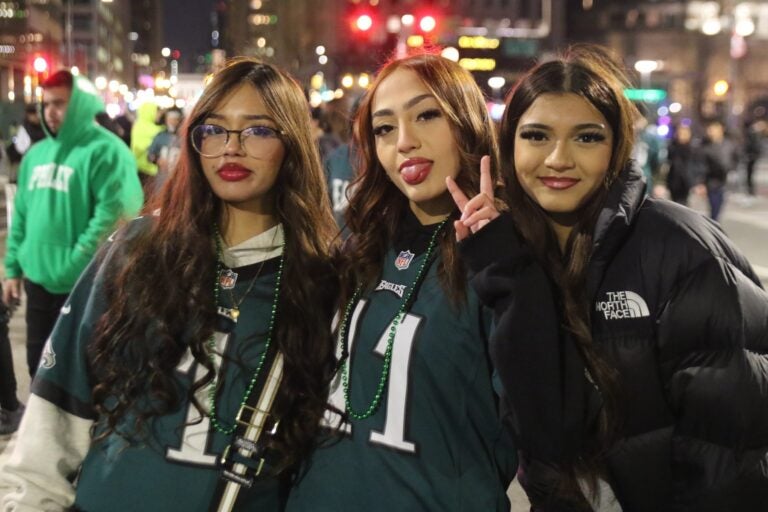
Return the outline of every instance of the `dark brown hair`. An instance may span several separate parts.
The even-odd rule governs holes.
[[[224,214],[221,200],[215,195],[203,173],[198,156],[191,144],[189,134],[237,87],[245,83],[257,90],[284,135],[285,156],[274,187],[275,212],[285,231],[284,267],[274,340],[284,357],[284,375],[274,409],[281,421],[274,447],[283,455],[284,466],[291,466],[311,448],[327,399],[329,377],[334,364],[330,329],[331,301],[323,299],[335,291],[329,264],[330,242],[336,233],[319,158],[310,131],[309,109],[299,85],[279,69],[253,59],[235,59],[212,78],[181,130],[181,156],[172,177],[147,207],[148,228],[129,241],[119,264],[112,265],[106,287],[107,310],[96,327],[89,355],[96,383],[92,396],[107,435],[116,431],[122,420],[135,416],[137,434],[151,417],[166,414],[180,403],[173,370],[188,348],[197,362],[207,368],[207,374],[193,385],[187,398],[203,413],[193,393],[212,381],[216,373],[205,347],[217,316],[213,290],[217,257],[214,244],[214,227]]]
[[[624,95],[623,90],[629,83],[622,68],[604,48],[591,45],[575,45],[559,58],[538,65],[522,77],[508,96],[500,130],[501,158],[509,208],[522,235],[559,288],[564,315],[564,326],[572,335],[586,360],[587,366],[604,400],[598,431],[593,433],[594,439],[588,440],[580,463],[569,469],[571,481],[564,484],[577,496],[576,476],[586,477],[594,491],[600,458],[616,433],[620,422],[617,376],[616,371],[593,344],[590,319],[590,307],[585,291],[586,274],[593,246],[593,235],[598,215],[605,201],[609,187],[629,161],[634,137],[633,127],[638,111]],[[515,136],[520,118],[542,94],[575,94],[587,101],[605,117],[613,132],[612,154],[605,183],[588,201],[579,213],[579,217],[562,252],[546,212],[523,189],[517,177],[514,160]]]
[[[479,193],[479,168],[481,156],[490,155],[493,180],[498,178],[498,149],[493,125],[488,114],[483,95],[470,73],[454,62],[435,54],[421,53],[391,61],[384,65],[358,108],[354,126],[353,141],[357,158],[357,177],[349,187],[353,191],[346,214],[347,225],[352,234],[343,277],[347,282],[342,286],[347,299],[356,285],[370,285],[380,274],[384,255],[408,206],[408,200],[388,178],[377,157],[371,117],[372,102],[379,84],[396,71],[403,69],[415,72],[439,104],[451,127],[454,140],[459,152],[460,170],[455,181],[469,198]],[[458,258],[453,229],[449,227],[442,234],[440,241],[442,261],[438,271],[444,288],[456,305],[463,298],[466,286],[464,272]]]

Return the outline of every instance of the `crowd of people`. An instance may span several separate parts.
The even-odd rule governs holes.
[[[577,45],[527,71],[510,91],[499,127],[489,117],[483,93],[468,70],[436,54],[418,53],[386,63],[351,114],[352,126],[309,108],[302,87],[284,71],[253,58],[238,58],[216,73],[188,114],[169,109],[159,125],[155,107],[144,108],[130,132],[130,147],[94,120],[103,106],[88,80],[60,71],[43,84],[41,141],[31,146],[22,159],[6,256],[1,315],[7,317],[26,291],[28,369],[34,378],[26,405],[17,396],[7,336],[0,330],[0,418],[5,434],[18,430],[13,453],[0,471],[0,511],[43,510],[510,511],[507,488],[517,477],[535,511],[757,511],[768,502],[768,297],[750,264],[714,221],[682,205],[692,187],[704,187],[715,219],[722,206],[733,150],[714,122],[700,147],[682,125],[669,148],[666,181],[673,202],[655,197],[637,151],[641,113],[622,93],[630,84],[621,64],[603,47]]]

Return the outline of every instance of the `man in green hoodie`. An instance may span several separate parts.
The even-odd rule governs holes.
[[[26,319],[27,329],[27,361],[31,377],[35,373],[46,341],[51,332],[69,292],[104,238],[120,219],[134,217],[142,206],[143,196],[136,172],[136,162],[127,146],[117,136],[95,123],[95,115],[105,107],[95,88],[88,80],[60,70],[43,83],[43,126],[47,137],[32,147],[22,160],[5,258],[5,281],[3,287],[3,301],[12,307],[19,302],[22,284],[27,295]],[[55,364],[55,354],[46,354],[41,364]]]

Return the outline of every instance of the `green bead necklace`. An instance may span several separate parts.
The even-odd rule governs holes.
[[[239,410],[245,405],[253,389],[264,364],[268,351],[273,339],[276,316],[280,293],[281,278],[283,271],[285,242],[281,248],[281,255],[277,272],[270,317],[266,344],[257,366],[241,400]],[[211,423],[218,432],[230,436],[236,429],[236,425],[225,426],[219,419],[216,413],[216,405],[215,398],[219,380],[217,371],[208,391],[209,401],[209,410],[208,415]],[[217,225],[214,229],[217,255],[217,261],[214,290],[215,306],[219,306],[220,286],[219,279],[223,267],[221,243],[221,238]],[[207,342],[207,350],[210,361],[215,367],[215,360],[214,356],[216,348],[215,335],[211,334]]]
[[[393,347],[397,329],[410,306],[411,297],[423,277],[425,270],[428,266],[435,248],[438,235],[449,219],[445,219],[436,228],[430,240],[425,257],[417,273],[416,277],[392,322],[388,336],[381,373],[375,394],[370,404],[364,411],[360,412],[354,410],[351,403],[349,376],[348,330],[351,312],[361,293],[362,288],[358,287],[345,307],[344,316],[341,323],[339,335],[343,354],[347,354],[342,363],[342,382],[346,411],[350,417],[358,421],[368,418],[374,414],[380,406],[384,391],[389,379]]]

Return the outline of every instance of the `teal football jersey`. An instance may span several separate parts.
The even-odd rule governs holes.
[[[220,470],[216,465],[217,458],[231,441],[230,437],[213,429],[207,416],[202,416],[186,397],[192,383],[202,377],[206,370],[187,352],[177,366],[175,375],[182,400],[180,407],[166,415],[152,419],[147,429],[149,435],[129,445],[122,437],[114,435],[92,445],[84,461],[77,481],[75,506],[85,511],[182,511],[207,510],[220,478]],[[217,353],[225,355],[217,358],[223,385],[216,397],[216,411],[225,425],[232,424],[259,358],[264,350],[279,259],[267,260],[240,306],[241,313],[236,323],[232,320],[229,308],[245,294],[260,264],[234,269],[240,275],[232,291],[221,290],[218,323],[215,334]],[[91,402],[92,384],[90,380],[86,352],[93,325],[104,310],[101,277],[92,280],[93,268],[89,270],[76,287],[65,307],[46,350],[46,356],[35,383],[34,392],[70,413],[94,420]],[[282,510],[284,495],[277,479],[267,477],[257,481],[251,489],[242,488],[237,508],[265,511]],[[208,387],[197,392],[198,400],[208,408]]]
[[[390,376],[385,387],[381,405],[372,417],[343,424],[339,438],[334,437],[316,451],[303,477],[289,495],[288,511],[359,511],[510,511],[506,490],[517,469],[516,452],[499,418],[486,343],[492,317],[471,290],[460,308],[452,305],[437,277],[438,260],[432,263],[411,307],[397,328],[392,354]],[[366,411],[376,393],[391,324],[425,257],[424,235],[428,240],[432,227],[422,233],[421,246],[388,251],[379,283],[358,301],[350,315],[348,333],[351,405],[356,412]],[[340,410],[346,409],[340,371],[332,386],[330,402]],[[339,426],[339,416],[328,415],[328,425]]]

